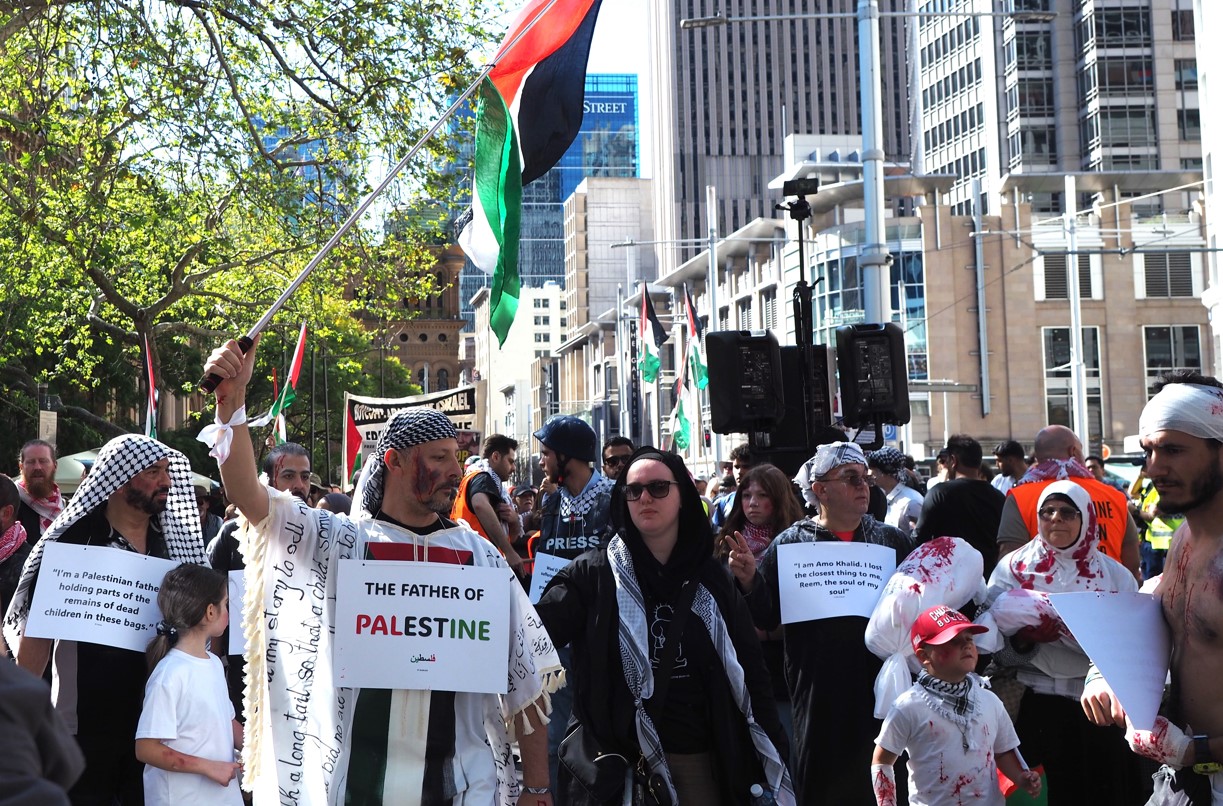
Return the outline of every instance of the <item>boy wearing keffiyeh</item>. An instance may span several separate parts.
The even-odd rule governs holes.
[[[909,751],[909,803],[914,806],[968,802],[1000,805],[1004,803],[997,776],[998,768],[1035,798],[1042,788],[1039,775],[1025,768],[1016,751],[1020,741],[1002,703],[973,671],[979,657],[971,635],[986,631],[950,607],[936,606],[919,615],[910,632],[914,653],[924,669],[915,684],[894,703],[883,724],[872,760],[871,774],[877,806],[896,806],[896,790],[893,766],[901,753]]]

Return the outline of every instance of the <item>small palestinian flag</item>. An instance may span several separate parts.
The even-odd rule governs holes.
[[[639,364],[644,382],[651,383],[657,381],[661,367],[661,361],[659,351],[668,338],[667,332],[659,320],[653,306],[646,283],[642,282],[641,287],[642,303],[639,330],[640,349]]]

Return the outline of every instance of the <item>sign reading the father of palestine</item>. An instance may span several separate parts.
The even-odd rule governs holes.
[[[335,683],[338,687],[415,689],[483,693],[505,693],[507,689],[511,571],[503,568],[470,567],[439,563],[350,560],[340,560],[336,587],[336,619],[334,652]]]
[[[162,618],[157,603],[157,594],[165,574],[179,564],[174,561],[151,557],[116,548],[76,545],[53,541],[46,543],[26,631],[28,636],[80,641],[143,652],[156,635],[155,626]]]

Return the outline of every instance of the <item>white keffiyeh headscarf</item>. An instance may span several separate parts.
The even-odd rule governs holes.
[[[1223,390],[1213,387],[1188,383],[1172,383],[1165,386],[1145,406],[1139,421],[1139,436],[1145,439],[1157,431],[1168,430],[1183,432],[1198,438],[1223,440]]]
[[[190,465],[184,454],[144,435],[130,434],[111,439],[100,451],[91,471],[68,504],[55,519],[35,546],[27,560],[4,621],[4,635],[10,647],[16,653],[24,632],[31,604],[31,588],[40,568],[44,547],[48,541],[59,540],[70,527],[101,505],[139,473],[162,459],[169,459],[169,472],[172,484],[165,510],[156,518],[162,530],[170,560],[205,564],[205,554]]]

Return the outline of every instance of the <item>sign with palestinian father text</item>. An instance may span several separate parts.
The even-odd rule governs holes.
[[[370,561],[340,560],[337,579],[334,657],[335,684],[340,687],[413,689],[484,693],[505,693],[507,689],[511,573],[505,569],[390,560]]]
[[[870,617],[885,585],[896,569],[896,554],[893,548],[873,544],[850,542],[821,541],[786,544],[777,546],[777,570],[782,624],[844,616]]]
[[[26,631],[28,636],[80,641],[143,652],[156,635],[155,626],[161,618],[156,595],[167,572],[177,566],[177,562],[108,547],[75,545],[56,541],[46,543]]]

